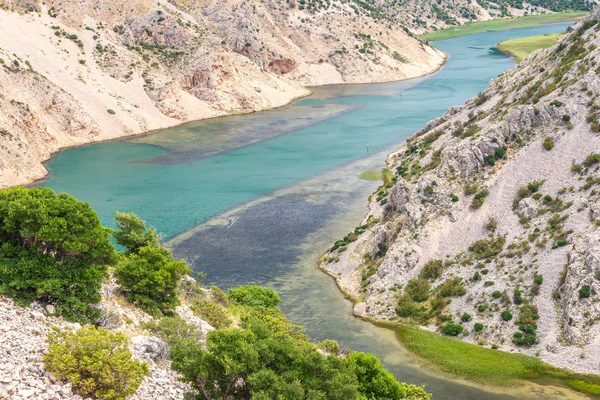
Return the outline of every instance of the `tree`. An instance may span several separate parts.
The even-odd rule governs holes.
[[[179,282],[184,275],[190,273],[192,269],[186,268],[186,263],[174,260],[170,252],[162,247],[146,246],[136,250],[139,252],[130,254],[117,264],[113,274],[128,300],[150,314],[157,315],[162,311],[171,309],[180,304],[176,291]]]
[[[104,329],[88,325],[75,332],[67,331],[62,331],[56,328],[49,335],[47,340],[49,345],[48,351],[44,358],[46,370],[52,372],[58,379],[68,380],[79,393],[85,397],[92,397],[109,400],[122,400],[135,392],[148,372],[148,367],[145,363],[134,360],[127,346],[127,339],[123,333],[113,333]]]
[[[115,262],[116,254],[109,240],[110,229],[102,227],[96,214],[88,204],[79,201],[64,193],[57,195],[49,188],[13,188],[0,191],[0,292],[25,303],[38,299],[55,305],[57,314],[69,319],[84,322],[98,318],[99,310],[91,305],[99,302],[101,298],[99,290],[109,265]]]
[[[428,395],[422,388],[397,382],[392,375],[384,368],[376,357],[362,353],[351,353],[347,358],[334,355],[326,355],[318,351],[316,346],[302,337],[291,336],[286,329],[273,330],[266,320],[255,313],[263,312],[269,314],[277,310],[279,318],[286,319],[276,308],[258,308],[246,308],[251,312],[244,320],[243,329],[216,330],[209,333],[205,349],[195,341],[187,340],[178,341],[171,348],[172,368],[181,374],[183,379],[194,388],[198,399],[295,399],[326,400],[403,399],[409,394],[411,399],[429,399]]]
[[[147,229],[144,222],[132,213],[124,213],[116,212],[115,219],[118,229],[112,234],[117,243],[125,247],[124,256],[115,268],[114,275],[118,283],[128,300],[150,314],[157,315],[164,311],[169,310],[180,304],[176,291],[179,283],[183,276],[193,271],[187,267],[185,262],[176,261],[173,257],[171,252],[160,245],[158,235],[153,228]]]
[[[133,213],[128,213],[116,212],[115,219],[117,229],[113,234],[115,241],[126,249],[126,253],[138,253],[141,248],[148,246],[157,247],[159,244],[159,237],[154,228],[147,229],[144,222]]]

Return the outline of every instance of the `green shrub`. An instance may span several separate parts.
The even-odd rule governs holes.
[[[554,146],[554,142],[552,138],[550,137],[546,137],[543,142],[543,146],[545,150],[549,151],[552,150]]]
[[[477,308],[479,312],[484,312],[487,308],[487,306],[483,304],[479,304]]]
[[[458,336],[463,331],[463,327],[459,324],[453,323],[448,323],[443,327],[442,332],[447,335],[452,336]]]
[[[461,317],[461,321],[463,322],[467,322],[471,321],[472,318],[470,314],[466,313],[464,313]]]
[[[484,329],[484,325],[480,323],[475,323],[474,325],[474,329],[476,332],[480,332]]]
[[[152,335],[156,336],[171,344],[180,339],[187,339],[198,340],[201,334],[198,328],[194,325],[186,323],[182,318],[178,316],[172,317],[164,317],[157,320],[153,320],[143,325],[143,328],[146,329],[152,333]]]
[[[521,290],[517,289],[515,289],[513,295],[513,300],[514,304],[519,305],[521,305],[523,302],[522,294]]]
[[[107,109],[107,113],[109,113],[111,115],[115,115],[116,113],[115,111],[111,109]]]
[[[494,291],[491,295],[494,299],[498,299],[499,298],[503,295],[502,294],[500,291]]]
[[[218,287],[213,285],[214,286],[210,286],[210,293],[212,298],[218,303],[224,306],[228,306],[228,299],[227,295],[223,290]]]
[[[594,153],[592,153],[588,155],[582,163],[584,166],[589,168],[590,167],[595,164],[600,163],[600,154]]]
[[[130,254],[117,264],[114,271],[114,276],[121,289],[128,300],[150,314],[157,315],[165,311],[172,309],[180,303],[176,292],[179,282],[184,275],[192,271],[186,267],[186,262],[175,261],[169,251],[161,247],[146,246],[139,249],[137,253]]]
[[[591,288],[589,285],[585,285],[581,287],[579,291],[579,298],[589,298],[591,295]]]
[[[431,286],[429,282],[425,280],[421,279],[411,279],[407,284],[405,288],[405,292],[413,301],[418,302],[422,302],[426,301],[429,297],[430,288]]]
[[[502,146],[495,150],[495,157],[496,159],[500,159],[504,158],[505,154],[506,154],[507,148],[506,146]]]
[[[565,114],[562,116],[562,120],[565,122],[570,122],[571,120],[571,116],[567,114]]]
[[[102,227],[96,214],[87,203],[80,202],[65,193],[57,195],[50,189],[44,188],[25,189],[17,187],[0,191],[0,293],[12,297],[20,303],[28,303],[38,298],[56,305],[56,314],[75,321],[86,322],[98,318],[100,309],[91,306],[101,300],[100,289],[107,270],[107,266],[115,262],[116,254],[110,240],[110,230]]]
[[[538,285],[541,285],[543,282],[543,276],[541,275],[535,275],[534,279],[534,283]]]
[[[490,239],[481,239],[471,244],[468,249],[473,254],[476,259],[487,259],[492,258],[498,255],[503,249],[505,242],[505,236],[495,236]]]
[[[276,307],[281,300],[279,296],[274,291],[257,286],[248,285],[228,290],[228,296],[230,301],[235,304],[252,307]]]
[[[510,321],[513,317],[511,312],[507,310],[506,310],[501,313],[501,316],[504,321]]]
[[[226,309],[218,304],[208,300],[197,300],[192,303],[191,308],[195,315],[207,321],[209,324],[218,329],[222,329],[230,326],[233,323],[229,317]]]
[[[427,262],[422,269],[419,276],[425,279],[433,279],[437,278],[442,274],[443,270],[443,261],[441,260],[432,259]]]
[[[457,202],[459,201],[459,197],[453,193],[451,193],[450,196],[452,202]]]
[[[96,328],[92,326],[86,326],[75,332],[55,330],[49,334],[47,341],[49,345],[48,351],[44,358],[45,368],[58,379],[68,381],[72,384],[74,389],[84,397],[93,397],[98,399],[117,400],[122,400],[135,392],[148,372],[147,364],[132,359],[132,355],[127,346],[128,342],[126,337],[121,333],[113,333],[102,328]]]
[[[439,294],[443,297],[457,297],[466,294],[466,289],[462,283],[462,279],[458,277],[453,277],[455,278],[448,279],[441,285],[438,288]]]

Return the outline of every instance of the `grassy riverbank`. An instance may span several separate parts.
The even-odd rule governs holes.
[[[517,63],[521,62],[523,59],[536,50],[550,47],[557,43],[558,40],[561,36],[561,34],[548,35],[534,36],[509,40],[499,43],[497,47],[500,51],[513,57]]]
[[[596,396],[600,395],[600,376],[579,374],[564,369],[558,368],[544,362],[537,358],[520,354],[510,353],[490,349],[467,343],[455,338],[446,337],[439,334],[408,326],[401,326],[396,329],[397,338],[410,351],[433,364],[442,371],[480,382],[493,385],[509,385],[518,383],[518,380],[556,380],[573,389]]]
[[[508,18],[496,19],[482,22],[468,23],[462,26],[455,27],[451,27],[422,35],[421,38],[430,41],[441,40],[461,36],[489,31],[495,31],[512,29],[533,27],[546,24],[566,22],[579,20],[587,14],[586,12],[564,12],[539,15],[533,15],[516,18]]]

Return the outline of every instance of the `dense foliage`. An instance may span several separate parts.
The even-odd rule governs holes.
[[[238,287],[239,288],[230,289],[228,293],[229,299],[232,303],[245,306],[254,307],[268,307],[266,308],[274,307],[281,301],[280,297],[272,290],[263,288],[259,286],[253,286],[247,285]]]
[[[176,291],[178,283],[184,275],[191,273],[184,262],[176,261],[170,252],[158,244],[158,238],[154,229],[147,229],[144,223],[133,214],[117,213],[116,218],[118,230],[114,234],[117,243],[125,247],[125,254],[115,268],[114,275],[118,283],[128,300],[150,314],[157,315],[161,312],[169,310],[180,304]]]
[[[13,188],[0,191],[0,293],[13,297],[18,301],[27,303],[36,299],[56,305],[57,314],[69,319],[83,322],[98,317],[98,310],[91,306],[101,300],[99,290],[108,266],[115,261],[115,252],[109,240],[111,230],[102,227],[96,214],[87,203],[80,202],[68,195],[63,193],[56,195],[52,190],[44,188]]]
[[[205,348],[193,340],[179,340],[171,348],[172,368],[181,373],[184,380],[195,389],[195,398],[208,400],[218,398],[241,399],[400,399],[404,398],[423,399],[429,398],[422,388],[398,382],[382,365],[376,357],[363,353],[351,353],[345,357],[319,351],[317,347],[298,334],[294,326],[275,308],[259,308],[240,307],[242,314],[242,324],[240,328],[210,331]],[[328,344],[327,349],[338,351],[339,347]]]
[[[75,332],[55,330],[49,334],[48,339],[49,349],[44,358],[46,370],[51,372],[59,379],[71,382],[76,391],[85,397],[90,397],[109,400],[119,400],[124,399],[135,392],[148,372],[147,364],[132,359],[132,355],[127,346],[127,338],[121,333],[113,333],[104,329],[91,326],[86,326]]]

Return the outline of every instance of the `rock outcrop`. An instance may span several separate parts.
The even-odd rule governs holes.
[[[394,18],[371,15],[371,10],[340,0],[328,1],[317,9],[299,4],[277,1],[215,0],[192,3],[142,0],[133,2],[108,0],[92,3],[68,1],[27,1],[0,1],[0,188],[27,183],[45,176],[46,171],[41,163],[61,148],[145,132],[194,120],[235,113],[254,112],[284,105],[297,98],[308,94],[307,85],[377,82],[406,79],[430,73],[443,64],[443,54],[417,39]]]
[[[395,178],[372,195],[369,214],[353,234],[349,235],[322,258],[320,263],[356,301],[355,314],[393,321],[408,320],[438,331],[449,321],[463,324],[462,340],[538,356],[553,364],[581,372],[600,373],[598,337],[600,311],[598,212],[600,205],[600,141],[598,119],[600,85],[597,64],[600,59],[600,13],[594,13],[576,25],[555,47],[534,53],[521,64],[492,81],[487,90],[429,124],[388,157],[387,164]]]

